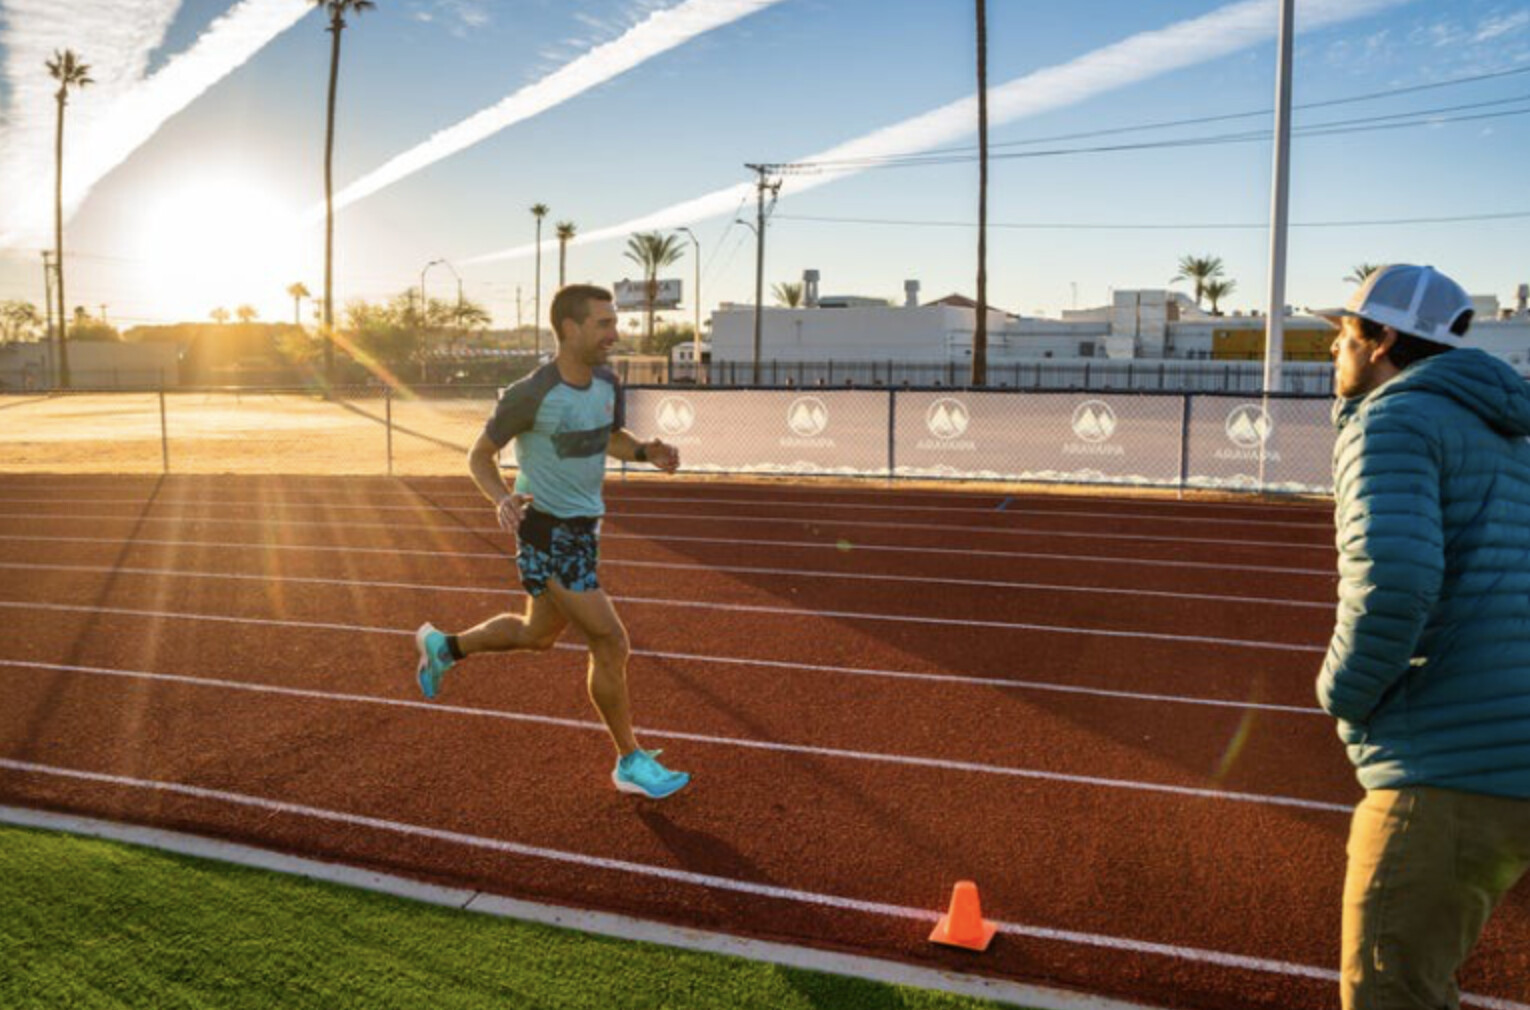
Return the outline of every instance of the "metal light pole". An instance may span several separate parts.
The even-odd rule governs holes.
[[[1267,447],[1266,441],[1270,428],[1270,394],[1280,391],[1282,383],[1290,161],[1290,119],[1291,115],[1293,58],[1291,45],[1294,37],[1294,0],[1282,0],[1279,29],[1270,246],[1269,300],[1266,331],[1262,402],[1261,407],[1266,427],[1260,434],[1258,482],[1262,491],[1266,483]]]
[[[428,325],[428,301],[426,295],[425,279],[429,269],[434,266],[446,262],[440,258],[427,263],[421,270],[419,287],[420,293],[420,313],[421,327],[424,339],[428,343],[429,330]],[[426,365],[427,355],[427,348],[422,347],[421,354],[421,381],[425,381],[427,377]]]
[[[677,230],[685,233],[690,238],[695,250],[694,321],[693,346],[693,355],[694,379],[697,384],[701,383],[702,353],[701,322],[701,252],[699,240],[691,229],[680,226]]]

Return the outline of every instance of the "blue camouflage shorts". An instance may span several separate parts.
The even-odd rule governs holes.
[[[518,531],[520,546],[517,564],[523,587],[533,597],[543,595],[550,579],[574,593],[600,589],[597,576],[599,519],[595,517],[559,518],[531,507],[526,513]]]

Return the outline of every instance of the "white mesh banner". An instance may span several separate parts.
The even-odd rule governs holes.
[[[1332,398],[1300,399],[1210,396],[1202,395],[1191,398],[1187,443],[1186,485],[1194,487],[1321,493],[1331,492],[1331,461],[1334,432],[1331,419]]]
[[[680,448],[684,468],[689,471],[872,475],[888,473],[888,394],[884,391],[818,389],[790,390],[683,390],[670,387],[663,389],[632,389],[626,393],[626,426],[640,438],[659,437]]]
[[[1150,484],[1177,484],[1180,472],[1180,438],[1183,397],[1101,393],[901,392],[896,393],[895,445],[896,473],[901,476]]]

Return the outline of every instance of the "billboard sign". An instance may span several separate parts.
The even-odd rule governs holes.
[[[648,286],[645,280],[629,280],[625,279],[615,283],[612,287],[617,311],[646,311],[648,307]],[[653,307],[656,311],[674,309],[680,304],[682,296],[682,282],[678,279],[659,279],[656,283],[656,288]]]

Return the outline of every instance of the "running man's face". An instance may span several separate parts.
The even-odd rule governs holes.
[[[583,322],[570,327],[565,337],[567,348],[579,360],[592,367],[606,364],[611,350],[618,338],[617,317],[613,303],[608,301],[591,301],[587,303],[588,313]]]

